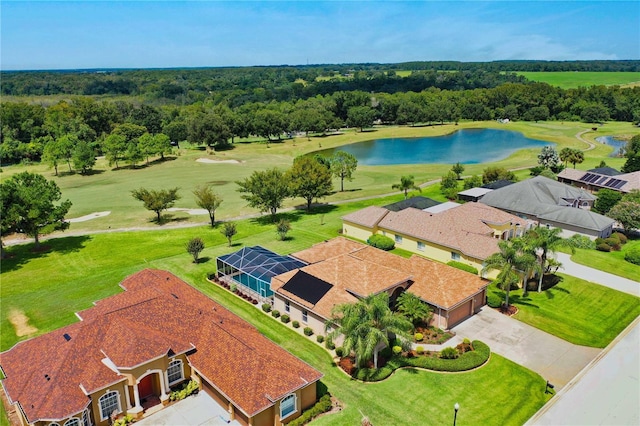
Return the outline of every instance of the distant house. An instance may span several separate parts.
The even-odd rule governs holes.
[[[43,426],[106,426],[112,424],[112,415],[129,414],[139,418],[150,405],[168,404],[171,388],[192,379],[229,413],[227,420],[234,420],[244,425],[280,425],[299,416],[302,410],[316,402],[316,382],[322,377],[321,373],[266,338],[251,325],[166,271],[146,269],[127,278],[121,284],[124,292],[97,302],[94,307],[78,313],[79,322],[20,343],[0,355],[0,365],[5,378],[1,381],[9,402],[16,406],[21,424]]]
[[[576,233],[605,238],[611,235],[614,223],[612,219],[590,211],[596,197],[588,192],[542,176],[536,177],[495,190],[485,195],[479,203],[494,207],[523,218],[534,221],[541,225],[545,225],[562,228],[569,233]]]
[[[482,204],[474,203],[459,204],[455,203],[442,203],[425,211],[409,208],[396,212],[390,211],[384,208],[373,206],[343,216],[343,235],[365,241],[373,234],[382,234],[394,239],[397,247],[445,263],[453,260],[464,263],[481,271],[486,258],[499,251],[498,239],[506,239],[524,234],[529,222],[516,216]]]
[[[476,187],[477,188],[472,188],[459,192],[458,193],[458,197],[461,201],[472,202],[477,202],[487,193],[492,191],[492,189]]]
[[[613,175],[592,171],[587,172],[570,168],[566,168],[558,174],[558,181],[564,183],[580,188],[584,189],[593,193],[601,189],[610,189],[624,194],[636,190],[640,190],[640,171],[630,173]],[[610,172],[607,167],[603,172]]]
[[[431,307],[434,313],[433,325],[444,329],[449,328],[478,312],[485,303],[488,282],[473,274],[436,262],[415,255],[407,259],[343,237],[338,237],[291,255],[309,264],[304,267],[273,277],[271,284],[274,293],[274,308],[314,330],[316,334],[325,334],[325,321],[330,319],[333,307],[339,304],[352,303],[371,294],[387,292],[392,302],[404,291],[410,291]]]
[[[441,203],[430,198],[419,196],[415,196],[384,206],[384,208],[390,211],[398,211],[403,210],[410,207],[422,210],[436,206]]]
[[[498,189],[507,186],[511,185],[515,182],[508,180],[500,180],[488,183],[481,186],[482,188],[491,189]]]

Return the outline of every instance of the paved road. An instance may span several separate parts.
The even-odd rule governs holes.
[[[556,253],[556,257],[564,266],[560,269],[566,274],[605,286],[619,291],[631,294],[636,296],[640,296],[640,282],[628,279],[575,263],[570,259],[570,255],[562,253]]]
[[[638,318],[622,333],[590,364],[546,405],[525,424],[528,425],[640,425],[640,318]]]
[[[581,346],[573,344],[522,322],[502,314],[485,305],[480,312],[452,329],[456,334],[457,339],[468,338],[472,340],[477,339],[487,343],[492,351],[534,371],[553,384],[559,389],[563,387],[600,353],[601,349]]]

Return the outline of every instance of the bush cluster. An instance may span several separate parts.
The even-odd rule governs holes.
[[[378,234],[374,234],[367,240],[367,244],[372,246],[383,250],[388,251],[392,250],[395,246],[395,241],[390,238],[384,235]]]
[[[611,251],[611,247],[607,244],[603,242],[599,244],[597,244],[596,249],[596,250],[604,252],[609,252]]]
[[[586,236],[578,234],[575,234],[570,237],[570,239],[573,247],[581,249],[589,249],[591,250],[596,248],[596,244],[595,241]]]
[[[353,377],[365,381],[379,381],[388,377],[395,369],[403,367],[417,367],[437,371],[458,372],[470,370],[478,367],[484,364],[489,358],[491,353],[489,346],[475,339],[472,343],[474,350],[465,353],[461,355],[456,359],[433,358],[425,356],[419,356],[408,358],[400,356],[396,356],[389,360],[384,367],[377,369],[359,369]]]
[[[181,400],[192,394],[199,392],[199,387],[198,383],[194,380],[190,380],[190,381],[182,386],[181,389],[171,392],[169,399],[172,401]]]
[[[285,314],[280,317],[281,322],[285,323],[285,324],[289,322],[290,320],[290,316]]]
[[[310,336],[314,334],[313,330],[309,327],[305,327],[303,330],[303,331],[306,336]]]
[[[301,416],[286,424],[289,426],[301,426],[306,424],[312,421],[317,416],[330,410],[332,406],[331,398],[329,394],[324,394],[315,405],[302,413]]]
[[[272,308],[270,304],[268,303],[263,303],[262,306],[262,310],[267,313],[271,311]]]
[[[124,416],[117,419],[113,424],[113,426],[125,426],[134,423],[135,418],[131,415],[128,414]]]
[[[446,264],[453,267],[473,274],[478,275],[479,271],[475,268],[469,265],[456,261],[450,261]]]
[[[445,347],[447,348],[442,349],[440,353],[440,358],[447,359],[457,359],[459,356],[458,351],[453,347]]]
[[[640,265],[640,247],[634,247],[636,248],[629,249],[625,254],[625,260],[636,265]]]
[[[605,239],[600,238],[596,238],[595,243],[597,250],[607,252],[612,251],[618,251],[622,248],[620,247],[627,242],[627,238],[623,233],[616,232],[609,237]]]

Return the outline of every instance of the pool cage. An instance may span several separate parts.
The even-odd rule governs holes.
[[[280,255],[260,246],[244,247],[236,252],[218,257],[216,261],[218,279],[230,281],[237,284],[241,290],[251,293],[261,300],[271,298],[273,294],[270,285],[271,278],[294,269],[301,268],[308,264],[292,257]]]

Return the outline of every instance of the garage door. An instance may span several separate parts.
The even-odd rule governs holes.
[[[463,320],[469,317],[471,313],[472,300],[469,300],[453,310],[449,312],[448,329],[452,327]]]

